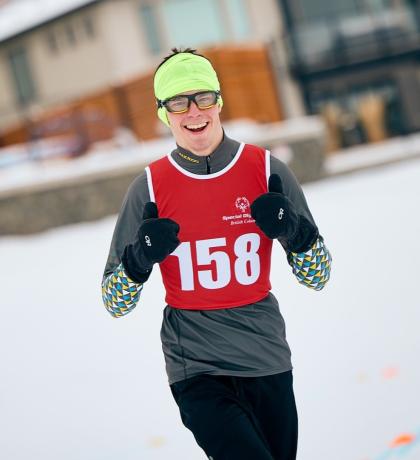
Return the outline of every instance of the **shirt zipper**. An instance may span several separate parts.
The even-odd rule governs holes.
[[[206,156],[207,172],[207,174],[210,174],[211,172],[210,160],[209,156]]]

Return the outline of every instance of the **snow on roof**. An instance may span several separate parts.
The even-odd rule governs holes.
[[[4,41],[30,29],[84,6],[93,3],[99,0],[9,0],[8,2],[0,4],[0,42]]]

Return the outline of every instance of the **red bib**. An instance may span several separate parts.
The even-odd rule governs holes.
[[[232,161],[221,172],[205,175],[193,174],[180,167],[170,155],[154,162],[146,169],[151,200],[156,202],[160,217],[171,218],[180,225],[180,246],[159,265],[166,290],[166,303],[172,307],[184,309],[206,310],[236,307],[256,302],[267,296],[271,286],[269,279],[272,241],[263,234],[250,215],[250,205],[259,195],[266,193],[269,173],[269,152],[255,146],[241,144],[238,152]]]

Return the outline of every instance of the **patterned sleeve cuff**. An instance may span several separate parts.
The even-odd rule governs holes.
[[[300,283],[310,288],[317,290],[322,290],[330,278],[330,274],[332,258],[328,249],[325,245],[321,236],[320,236],[308,251],[299,253],[291,252],[288,255],[288,261],[294,274]]]
[[[121,262],[121,264],[107,277],[103,279],[102,286],[102,298],[105,307],[112,316],[119,317],[126,315],[134,309],[138,301],[143,288],[143,284],[136,283],[128,277]]]

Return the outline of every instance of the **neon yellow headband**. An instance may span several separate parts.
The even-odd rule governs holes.
[[[194,90],[205,90],[220,91],[220,86],[216,72],[209,61],[204,57],[190,53],[178,53],[169,59],[158,68],[154,77],[154,90],[155,96],[158,100],[162,101],[184,92]],[[166,108],[160,107],[158,110],[158,116],[168,127],[169,125]],[[223,102],[220,96],[218,105],[222,106]]]

